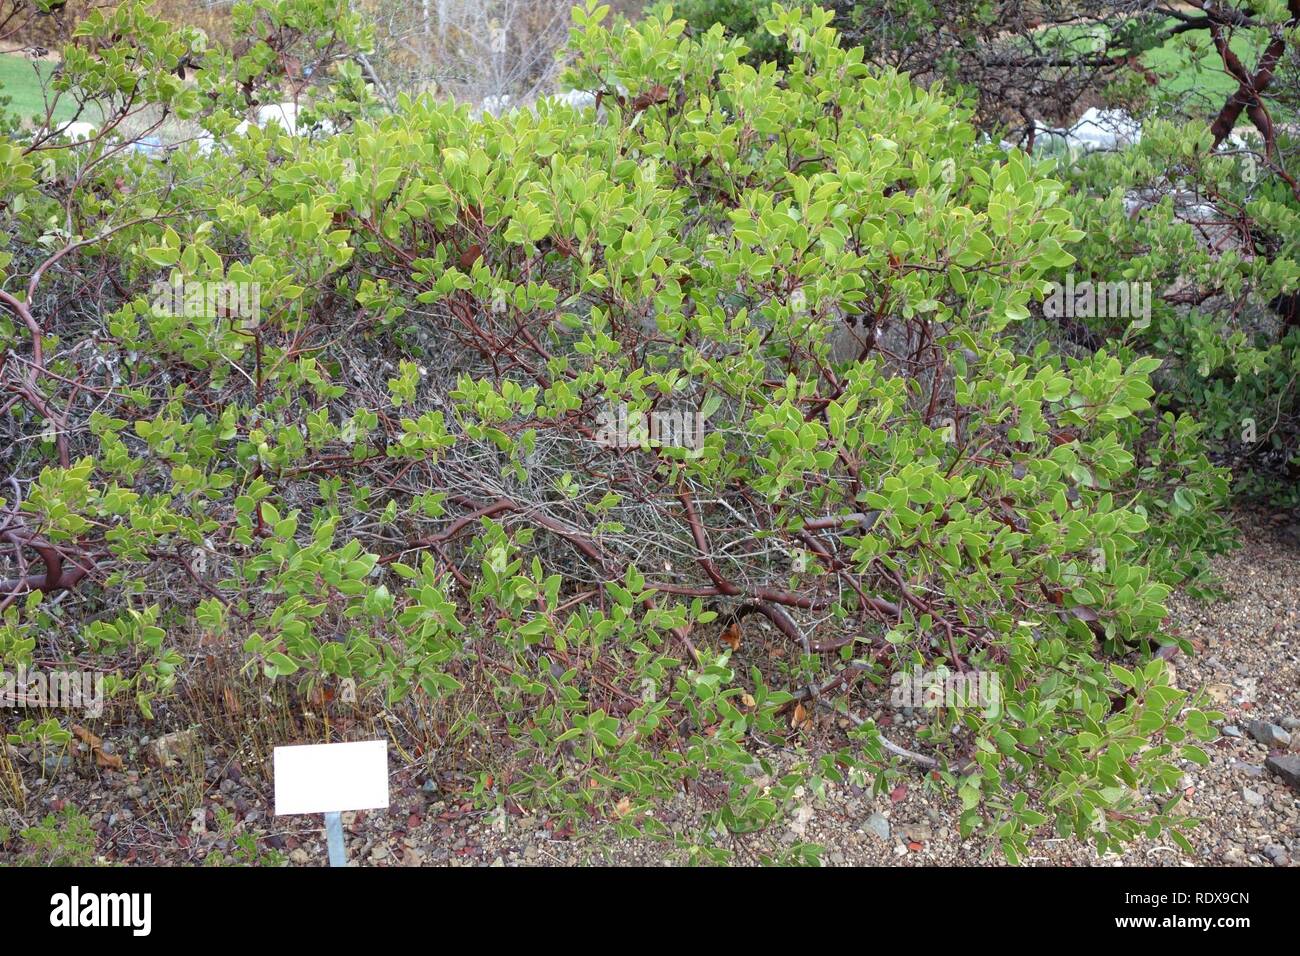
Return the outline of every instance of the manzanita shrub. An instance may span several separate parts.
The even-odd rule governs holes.
[[[1232,465],[1236,495],[1293,508],[1300,500],[1300,297],[1300,185],[1291,171],[1300,155],[1300,56],[1300,0],[1267,4],[1237,2],[1201,4],[1195,17],[1170,11],[1166,5],[1126,0],[1047,0],[1032,4],[990,4],[981,0],[877,0],[871,3],[836,0],[834,22],[871,63],[905,70],[925,86],[934,81],[973,104],[975,124],[993,138],[1010,141],[1057,162],[1049,174],[1065,183],[1071,195],[1065,202],[1086,239],[1070,249],[1078,261],[1051,276],[1100,284],[1143,283],[1152,290],[1152,310],[1136,325],[1131,314],[1068,316],[1064,331],[1074,348],[1104,346],[1126,360],[1148,354],[1164,362],[1156,379],[1159,408],[1195,415],[1212,458]],[[752,58],[789,62],[790,45],[768,33],[760,6],[731,0],[685,0],[672,8],[697,30],[718,20],[747,38]],[[1142,140],[1129,148],[1071,156],[1061,132],[1097,103],[1116,112],[1087,127],[1094,136],[1112,126]],[[1178,502],[1180,539],[1212,541],[1220,534],[1215,521],[1200,522]],[[1060,315],[1035,330],[1062,341]]]
[[[148,711],[173,686],[194,641],[238,648],[254,672],[318,688],[349,678],[399,708],[417,699],[463,700],[489,753],[481,796],[660,836],[657,809],[686,787],[710,812],[706,829],[687,838],[705,859],[723,859],[728,835],[780,823],[799,787],[920,770],[963,799],[962,828],[1016,859],[1043,825],[1110,847],[1144,832],[1185,842],[1176,782],[1217,718],[1168,681],[1164,601],[1194,562],[1162,502],[1176,498],[1202,518],[1222,497],[1223,475],[1206,464],[1189,419],[1150,414],[1157,361],[1099,351],[1082,360],[1018,350],[1012,333],[1081,238],[1054,182],[1023,155],[980,144],[963,110],[842,48],[825,12],[774,8],[765,29],[791,46],[790,67],[748,65],[743,44],[717,28],[689,38],[671,17],[613,23],[594,2],[575,9],[567,84],[596,94],[595,109],[540,103],[496,119],[424,96],[379,116],[337,56],[324,59],[309,94],[335,103],[336,134],[292,136],[275,126],[231,136],[236,110],[277,94],[279,50],[207,51],[197,87],[163,81],[179,45],[135,3],[85,28],[84,76],[61,81],[184,109],[218,138],[157,156],[133,154],[108,135],[80,145],[18,133],[0,141],[0,197],[6,219],[3,284],[4,522],[11,573],[0,585],[3,664],[65,658],[116,671],[113,687]],[[996,707],[939,700],[918,740],[902,745],[868,716],[887,705],[894,675],[917,668],[997,678]],[[266,42],[324,50],[325,0],[257,0],[238,15],[278,23]],[[840,737],[791,769],[771,757],[813,728]]]
[[[1164,407],[1194,413],[1215,456],[1233,464],[1235,492],[1293,508],[1300,499],[1300,302],[1300,188],[1269,170],[1274,154],[1254,135],[1216,146],[1210,127],[1154,120],[1146,122],[1142,142],[1118,154],[1101,154],[1075,159],[1061,171],[1072,186],[1067,203],[1086,238],[1074,251],[1088,267],[1086,279],[1147,286],[1151,310],[1144,316],[1096,315],[1079,320],[1118,354],[1129,357],[1150,353],[1165,360],[1155,379]],[[1279,132],[1279,143],[1294,151],[1294,140]]]

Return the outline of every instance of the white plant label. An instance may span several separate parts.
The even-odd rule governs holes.
[[[387,740],[344,743],[277,747],[274,751],[275,815],[325,813],[389,807]]]

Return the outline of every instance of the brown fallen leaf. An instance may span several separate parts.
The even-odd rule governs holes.
[[[811,717],[801,702],[795,704],[795,707],[793,711],[791,724],[792,728],[797,730],[806,728],[811,726]]]
[[[624,795],[616,804],[614,810],[617,817],[621,819],[629,814],[632,808],[630,798]]]
[[[401,862],[403,866],[408,866],[417,867],[423,865],[425,857],[423,853],[417,848],[409,843],[404,843],[402,847],[402,857]]]
[[[107,753],[101,749],[94,749],[93,752],[97,766],[102,769],[108,769],[118,771],[122,771],[124,767],[122,759],[119,755]]]
[[[741,642],[742,635],[739,622],[732,622],[723,631],[721,635],[722,641],[728,645],[734,652],[739,650]]]
[[[98,768],[121,771],[124,765],[121,757],[115,754],[108,753],[103,750],[103,740],[88,729],[75,724],[70,728],[75,736],[90,749]]]
[[[73,724],[71,728],[73,735],[93,751],[102,747],[102,739],[86,728],[79,725]]]

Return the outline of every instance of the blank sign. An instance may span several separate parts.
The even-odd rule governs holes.
[[[278,747],[274,751],[275,811],[276,815],[334,812],[389,807],[387,755],[387,741],[375,741]]]

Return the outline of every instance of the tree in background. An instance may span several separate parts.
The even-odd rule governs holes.
[[[1181,104],[1187,112],[1212,115],[1216,143],[1224,140],[1243,115],[1269,140],[1275,112],[1294,119],[1297,93],[1296,29],[1300,16],[1300,0],[1232,1],[1196,5],[1154,0],[838,0],[829,4],[848,43],[862,44],[866,62],[907,72],[922,83],[940,82],[969,99],[981,128],[1010,134],[1013,140],[1031,147],[1036,131],[1064,124],[1083,107],[1116,95],[1137,107],[1148,101],[1151,87],[1186,66],[1197,76],[1179,83],[1161,105]],[[719,22],[746,39],[752,60],[789,58],[789,51],[764,28],[768,15],[763,5],[722,0],[689,0],[657,4],[656,9],[671,8],[697,30]]]

